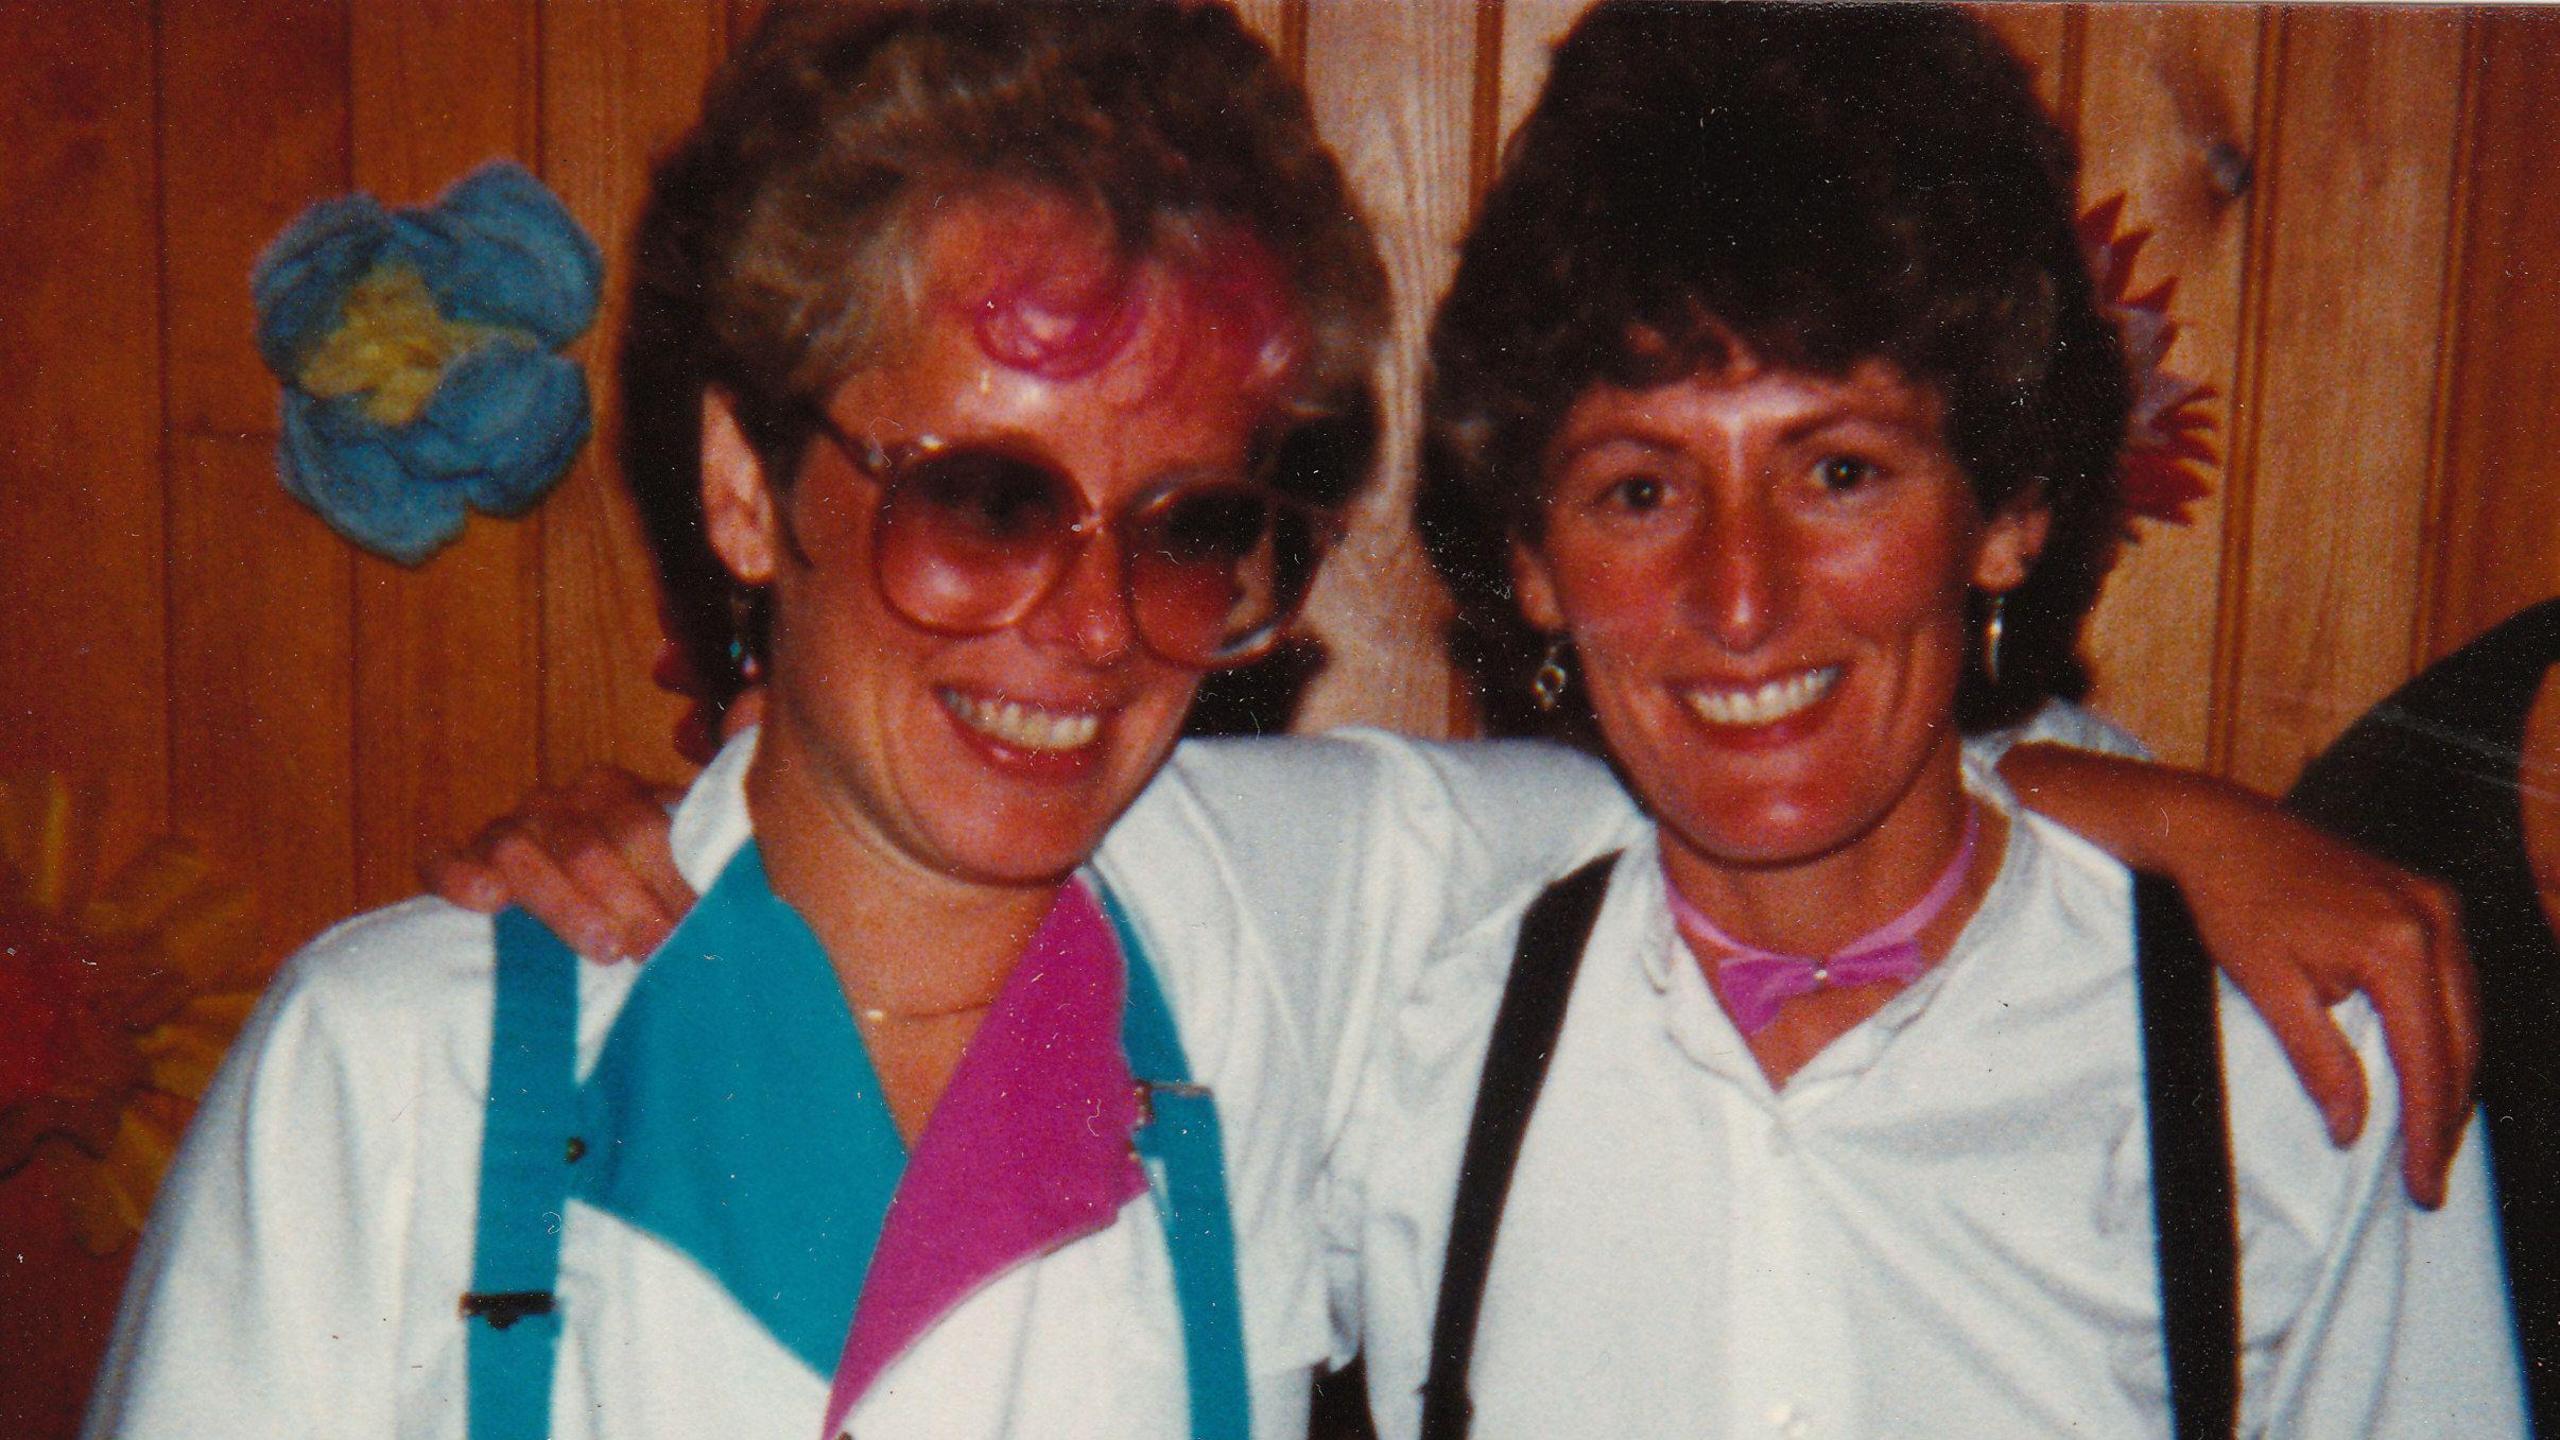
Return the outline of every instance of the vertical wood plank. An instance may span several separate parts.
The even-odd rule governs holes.
[[[1306,0],[1233,0],[1232,6],[1246,26],[1255,32],[1287,66],[1303,69]],[[1290,53],[1293,33],[1300,50],[1295,56]]]
[[[606,0],[550,0],[542,29],[542,144],[547,178],[605,249],[613,280],[596,327],[575,351],[595,383],[598,437],[545,506],[543,525],[542,771],[563,778],[592,763],[613,762],[647,775],[670,779],[688,770],[671,746],[681,703],[652,686],[648,676],[661,642],[653,569],[614,462],[613,436],[620,399],[613,361],[619,342],[629,264],[628,235],[646,186],[648,161],[683,131],[698,109],[702,87],[721,49],[728,16],[719,0],[672,0],[633,7]]]
[[[1454,264],[1455,245],[1467,220],[1477,28],[1475,7],[1452,4],[1389,6],[1329,0],[1309,10],[1307,82],[1323,134],[1336,150],[1379,235],[1395,297],[1390,354],[1381,374],[1386,424],[1383,474],[1355,520],[1353,533],[1331,561],[1309,609],[1312,627],[1327,646],[1328,662],[1299,711],[1300,729],[1369,722],[1428,736],[1447,732],[1455,683],[1441,643],[1449,606],[1414,541],[1410,519],[1422,336]]]
[[[168,797],[167,621],[165,608],[153,44],[149,7],[131,0],[87,6],[0,4],[0,134],[0,275],[0,333],[16,338],[22,359],[0,388],[0,570],[0,673],[12,680],[0,705],[0,771],[36,766],[65,772],[103,805],[100,860],[116,866],[166,825]],[[107,1336],[128,1256],[92,1257],[74,1238],[44,1165],[28,1166],[0,1187],[0,1434],[71,1435]]]
[[[2270,789],[2288,784],[2305,760],[2409,672],[2424,481],[2429,463],[2465,19],[2443,11],[2292,10],[2281,12],[2272,82],[2282,89],[2262,163],[2258,205],[2272,207],[2254,294],[2256,351],[2239,414],[2251,488],[2232,703],[2218,718],[2217,750],[2237,778]]]
[[[124,0],[91,8],[0,6],[0,118],[0,274],[0,332],[17,337],[24,358],[0,393],[0,573],[8,580],[0,611],[0,673],[14,678],[0,707],[0,766],[48,766],[97,785],[109,807],[109,855],[126,854],[166,823],[168,748],[157,235],[152,36],[147,6]]]
[[[254,357],[247,277],[259,249],[309,203],[347,185],[346,12],[325,0],[192,0],[162,13],[164,263],[170,351],[170,599],[173,805],[181,830],[256,886],[268,953],[279,956],[352,908],[350,550],[278,486],[272,455],[276,386]]]
[[[2439,562],[2427,653],[2447,654],[2509,614],[2560,590],[2560,369],[2560,190],[2560,103],[2548,81],[2560,64],[2560,12],[2501,9],[2478,16],[2480,69],[2470,79],[2477,90],[2469,214],[2453,319],[2440,526],[2429,540]]]
[[[1589,6],[1590,0],[1505,0],[1501,39],[1500,92],[1496,109],[1501,143],[1506,144],[1543,90],[1554,48]]]
[[[2252,151],[2261,17],[2243,7],[2097,7],[2088,13],[2081,104],[2084,204],[2124,194],[2124,225],[2153,232],[2139,259],[2132,294],[2174,277],[2171,313],[2181,332],[2166,361],[2171,372],[2211,387],[2221,449],[2234,391],[2248,217],[2246,199],[2228,193],[2213,166]],[[2192,528],[2143,523],[2139,541],[2123,551],[2092,622],[2089,646],[2099,669],[2095,705],[2139,734],[2166,760],[2199,766],[2208,753],[2229,479],[2221,466],[2201,467],[2213,492],[2192,508]]]
[[[364,554],[355,559],[355,860],[358,904],[380,904],[414,890],[417,861],[511,806],[535,780],[539,731],[539,512],[517,523],[473,517],[461,539],[415,570]],[[530,160],[536,120],[535,18],[530,0],[367,0],[350,14],[354,183],[391,205],[425,202],[485,160],[506,156]]]

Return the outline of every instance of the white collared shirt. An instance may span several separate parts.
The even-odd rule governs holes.
[[[1774,1091],[1674,933],[1651,827],[1631,819],[1505,1208],[1476,1345],[1471,1388],[1476,1440],[1554,1437],[2148,1436],[2167,1433],[2126,872],[2074,837],[2032,816],[2016,816],[1999,877],[1948,958]],[[2357,1146],[2340,1153],[2253,1010],[2228,988],[2221,1006],[2244,1249],[2244,1434],[2493,1438],[2523,1431],[2479,1142],[2467,1144],[2443,1212],[2420,1215],[2399,1194],[2397,1110],[2377,1026],[2359,1001],[2340,1012],[2373,1082],[2375,1109]],[[1514,907],[1461,934],[1385,1019],[1375,1083],[1335,1155],[1335,1243],[1362,1261],[1336,1302],[1358,1324],[1384,1440],[1414,1437],[1459,1158],[1520,914]]]
[[[154,1207],[86,1430],[100,1440],[214,1440],[285,1435],[460,1437],[465,1433],[465,1327],[455,1307],[470,1283],[494,960],[488,919],[420,900],[341,925],[287,963],[224,1063]],[[1435,747],[1375,736],[1185,746],[1108,838],[1094,864],[1139,928],[1176,1017],[1194,1076],[1215,1093],[1224,1131],[1257,1436],[1274,1440],[1304,1436],[1307,1378],[1331,1340],[1314,1191],[1321,1148],[1347,1115],[1381,984],[1412,971],[1456,917],[1496,907],[1592,845],[1623,803],[1592,762],[1535,746]],[[883,1373],[850,1416],[854,1436],[1126,1440],[1184,1436],[1188,1423],[1180,1320],[1154,1203],[1141,1196],[1108,1227],[1004,1273],[949,1313]],[[801,1361],[684,1252],[575,1199],[565,1207],[558,1295],[566,1324],[550,1408],[557,1437],[815,1438],[831,1378]],[[673,845],[687,880],[703,888],[748,838],[743,741],[703,773],[678,812]],[[579,966],[579,1074],[591,1069],[640,968]]]

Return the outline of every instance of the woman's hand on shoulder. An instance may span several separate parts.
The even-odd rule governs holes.
[[[514,812],[492,821],[460,849],[429,858],[420,869],[427,888],[451,903],[488,914],[517,904],[536,916],[588,960],[607,962],[645,955],[663,941],[697,897],[674,863],[669,838],[671,797],[624,770],[597,766],[569,785],[536,789]]]
[[[2467,1121],[2480,1048],[2477,989],[2451,889],[2386,863],[2231,783],[2187,772],[2041,745],[2023,745],[2001,762],[2001,772],[2026,802],[2083,834],[2131,866],[2165,872],[2179,883],[2210,951],[2276,1035],[2341,1146],[2362,1132],[2368,1097],[2363,1066],[2327,1008],[2353,993],[2365,994],[2380,1018],[2400,1084],[2406,1184],[2419,1204],[2438,1206]]]
[[[2233,793],[2234,819],[2194,838],[2192,858],[2166,867],[2180,882],[2208,947],[2273,1030],[2328,1118],[2333,1140],[2346,1145],[2362,1128],[2366,1097],[2363,1070],[2327,1008],[2352,993],[2364,993],[2379,1016],[2400,1083],[2405,1179],[2411,1196],[2430,1209],[2440,1204],[2468,1117],[2479,1051],[2477,982],[2461,934],[2457,901],[2448,886],[2401,870],[2256,798]]]

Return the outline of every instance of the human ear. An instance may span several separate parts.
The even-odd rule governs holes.
[[[1509,550],[1510,568],[1517,606],[1532,627],[1545,634],[1556,634],[1567,628],[1552,575],[1543,557],[1527,542],[1515,538]]]
[[[744,436],[727,395],[716,389],[704,392],[701,431],[701,485],[706,534],[715,552],[737,580],[752,587],[769,583],[775,575],[780,544],[779,518],[774,493],[766,478],[762,462]]]
[[[1972,586],[1988,594],[2005,594],[2021,585],[2032,570],[2049,536],[2052,515],[2039,490],[2012,499],[1989,519],[1976,558]]]

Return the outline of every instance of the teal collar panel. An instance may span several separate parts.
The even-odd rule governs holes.
[[[908,1157],[832,967],[807,923],[772,891],[755,842],[745,844],[637,980],[579,1097],[580,1135],[594,1138],[572,1181],[575,1195],[692,1257],[811,1371],[825,1375],[835,1362]]]

